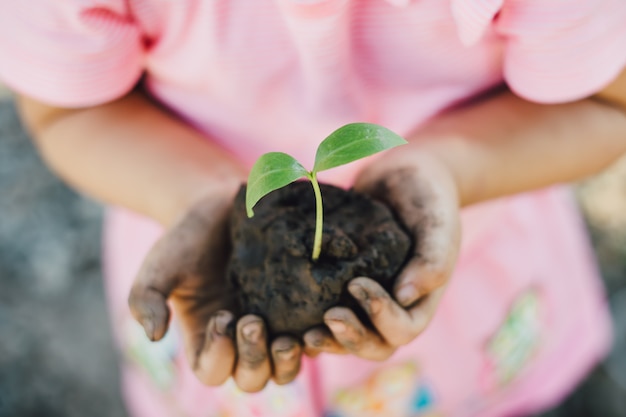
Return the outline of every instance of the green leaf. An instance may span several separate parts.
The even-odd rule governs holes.
[[[332,133],[319,145],[316,155],[313,172],[318,172],[340,166],[394,147],[400,145],[408,143],[404,139],[388,129],[378,125],[366,123],[354,123],[343,126]]]
[[[249,175],[246,193],[246,206],[248,217],[252,217],[254,214],[252,209],[260,199],[269,193],[275,190],[283,187],[303,177],[307,177],[309,173],[299,162],[289,155],[281,152],[271,152],[261,156],[256,162],[252,168]]]

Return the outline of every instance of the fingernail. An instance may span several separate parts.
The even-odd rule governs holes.
[[[320,336],[315,338],[311,341],[311,344],[313,347],[320,348],[325,346],[326,342],[323,337]]]
[[[369,315],[374,315],[381,311],[382,309],[382,305],[383,305],[380,299],[370,299],[367,308],[366,308]]]
[[[305,342],[307,345],[312,346],[318,348],[324,346],[325,340],[324,334],[318,330],[312,330],[305,335]]]
[[[259,321],[254,321],[243,326],[242,331],[244,337],[247,341],[251,343],[255,343],[259,341],[261,337],[261,332],[262,334],[260,323]]]
[[[274,347],[277,352],[283,352],[291,350],[294,348],[295,344],[293,341],[289,340],[284,340],[282,339],[275,342]]]
[[[287,350],[281,351],[277,351],[277,355],[279,359],[284,360],[290,360],[294,358],[295,356],[295,351],[292,346],[292,348]]]
[[[362,285],[356,283],[353,283],[349,284],[348,289],[350,292],[357,300],[362,301],[368,301],[369,297],[369,295]]]
[[[144,328],[146,335],[147,336],[149,340],[154,341],[155,339],[155,326],[152,320],[145,320],[144,323]]]
[[[313,337],[311,341],[310,340],[311,345],[317,348],[320,348],[324,346],[325,344],[325,340],[322,336],[318,335],[318,336]]]
[[[362,306],[367,312],[370,315],[378,313],[381,310],[382,306],[381,302],[377,298],[373,298],[370,293],[366,291],[364,287],[359,284],[353,283],[348,286],[348,289],[353,296],[360,302]]]
[[[218,335],[225,336],[227,333],[227,329],[229,324],[232,320],[232,318],[230,314],[223,312],[219,312],[215,319],[215,331]]]
[[[418,294],[416,290],[413,286],[409,284],[405,284],[405,285],[401,287],[397,293],[397,298],[401,305],[405,306],[409,305],[414,302],[418,298]]]
[[[331,329],[333,333],[342,333],[346,331],[346,326],[344,322],[336,320],[326,320],[326,325]]]

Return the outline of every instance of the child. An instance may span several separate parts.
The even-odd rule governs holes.
[[[544,1],[540,0],[176,0],[4,0],[0,2],[0,77],[19,94],[20,111],[44,158],[69,184],[111,205],[106,226],[106,275],[113,326],[124,355],[124,391],[132,416],[525,416],[554,404],[573,387],[609,348],[609,316],[581,225],[568,192],[557,184],[598,172],[626,151],[626,52],[626,2],[619,0]],[[340,125],[356,121],[375,122],[403,135],[412,143],[360,164],[331,172],[322,180],[356,188],[388,202],[420,242],[390,295],[367,277],[355,277],[348,288],[372,318],[376,331],[367,330],[349,309],[334,307],[325,314],[326,327],[309,331],[303,343],[285,336],[268,341],[261,318],[248,315],[235,322],[223,284],[228,245],[224,221],[233,197],[253,161],[263,152],[281,150],[308,162],[320,140]],[[150,345],[132,324],[126,300],[130,296],[130,309],[150,339],[163,341]]]

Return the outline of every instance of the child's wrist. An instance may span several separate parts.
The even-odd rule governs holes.
[[[460,208],[474,201],[474,174],[467,160],[471,152],[467,143],[460,139],[451,136],[431,137],[424,137],[420,136],[419,138],[415,136],[409,139],[410,145],[403,148],[401,153],[397,152],[396,157],[399,164],[404,160],[408,160],[418,169],[426,170],[440,178],[445,178],[448,185],[454,189]]]
[[[216,206],[230,207],[236,194],[244,181],[241,176],[236,175],[228,178],[200,178],[186,184],[180,186],[175,195],[163,199],[161,204],[156,210],[156,220],[164,226],[169,227],[176,223],[202,202],[210,199]]]

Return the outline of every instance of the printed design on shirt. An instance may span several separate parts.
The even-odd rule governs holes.
[[[331,400],[331,411],[326,413],[325,417],[443,417],[443,415],[435,410],[436,400],[433,389],[425,378],[421,375],[419,366],[413,362],[406,362],[378,370],[359,385],[338,391]]]
[[[172,325],[164,338],[157,342],[150,341],[145,334],[144,330],[136,321],[128,319],[125,331],[127,343],[125,354],[126,358],[135,365],[145,372],[155,385],[162,390],[166,390],[172,387],[176,377],[175,366],[175,358],[178,349],[178,345],[175,327]]]
[[[287,385],[279,386],[270,382],[260,393],[254,394],[249,394],[245,393],[238,388],[232,379],[229,379],[227,383],[221,387],[216,399],[219,403],[217,407],[219,411],[209,414],[210,417],[264,417],[268,416],[277,417],[307,417],[306,408],[310,406],[306,400],[306,394],[297,380]]]
[[[517,297],[510,309],[508,314],[500,328],[489,340],[486,345],[486,360],[482,380],[484,389],[490,391],[508,384],[517,376],[530,361],[540,346],[542,337],[541,309],[539,293],[535,290],[528,290]]]
[[[307,417],[306,408],[308,404],[306,394],[298,381],[282,386],[278,386],[270,382],[259,394],[248,394],[240,390],[231,378],[223,386],[209,389],[215,390],[214,399],[205,414],[209,417]],[[148,339],[142,327],[133,320],[129,319],[125,327],[126,338],[127,342],[125,352],[125,356],[129,362],[141,369],[159,389],[165,392],[173,388],[177,380],[176,361],[180,344],[179,333],[174,321],[164,338],[157,342],[153,342]],[[181,410],[177,410],[176,415],[185,415]]]

